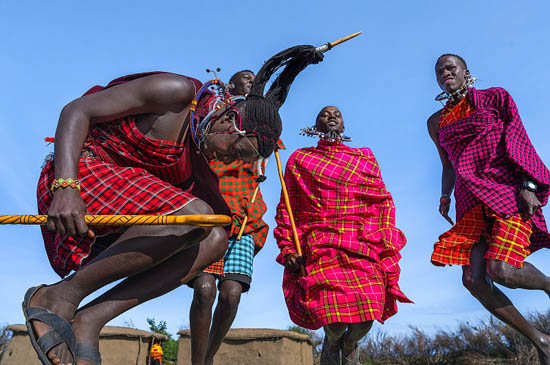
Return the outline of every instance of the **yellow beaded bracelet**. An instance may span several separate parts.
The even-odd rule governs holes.
[[[64,188],[64,189],[68,187],[81,191],[81,185],[79,180],[70,178],[65,179],[61,178],[58,178],[53,181],[50,189],[53,193],[56,189],[60,188]]]

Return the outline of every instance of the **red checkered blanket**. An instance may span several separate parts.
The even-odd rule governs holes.
[[[209,168],[209,164],[188,139],[181,145],[172,142],[149,139],[138,130],[131,116],[125,119],[95,125],[90,131],[84,145],[85,152],[80,160],[78,177],[82,185],[82,197],[90,214],[136,214],[165,215],[179,210],[196,197],[208,202],[215,213],[230,215],[230,211],[220,193],[216,174]],[[91,248],[96,240],[87,237],[60,235],[42,227],[42,232],[48,257],[53,268],[61,277],[78,268],[99,252]],[[44,166],[38,184],[37,194],[39,214],[46,214],[52,199],[52,194],[49,189],[54,178],[54,162],[51,158]],[[124,76],[109,83],[106,87],[110,87],[142,77],[158,73],[154,72]],[[98,237],[114,233],[118,229],[110,227],[96,227],[94,231]],[[104,86],[93,86],[85,95],[103,90]],[[189,78],[197,88],[202,85],[198,80]],[[200,105],[207,101],[201,98]]]

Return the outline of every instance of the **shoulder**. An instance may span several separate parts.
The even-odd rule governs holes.
[[[490,88],[478,90],[478,89],[475,90],[479,98],[483,100],[484,99],[492,100],[493,99],[500,100],[504,99],[509,98],[511,97],[509,93],[505,88],[499,87],[490,87]]]
[[[374,157],[374,155],[372,151],[369,147],[362,147],[360,148],[352,148],[352,150],[355,150],[359,152],[363,155],[370,157]]]
[[[508,91],[504,88],[500,87],[489,87],[491,88],[483,89],[476,89],[476,92],[481,94],[494,95],[509,95]]]
[[[291,161],[295,161],[297,157],[307,153],[308,152],[308,148],[303,148],[295,150],[291,153],[288,159],[289,163]]]
[[[477,99],[483,104],[487,106],[502,107],[510,103],[514,103],[513,99],[510,94],[505,88],[499,87],[492,87],[487,89],[477,90],[476,88]]]
[[[292,152],[287,161],[287,166],[295,166],[300,164],[302,163],[305,157],[307,160],[307,156],[311,154],[315,149],[315,147],[304,147],[306,148],[301,148],[296,150]]]
[[[431,115],[427,120],[427,126],[430,136],[433,136],[434,133],[437,134],[439,129],[439,123],[441,115],[441,113],[443,109],[440,109]]]
[[[187,77],[180,75],[168,73],[160,73],[139,79],[131,82],[136,82],[141,81],[140,86],[147,89],[153,93],[163,97],[171,94],[177,97],[184,97],[188,98],[191,94],[191,99],[195,94],[195,84]]]

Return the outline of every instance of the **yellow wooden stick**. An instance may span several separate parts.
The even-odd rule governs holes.
[[[240,231],[239,232],[237,238],[238,241],[241,240],[243,234],[247,223],[248,221],[248,216],[249,215],[245,216],[241,225]],[[254,203],[256,199],[258,191],[259,191],[259,182],[255,189],[251,200],[251,203]]]
[[[84,217],[87,224],[91,226],[120,226],[143,225],[190,225],[204,227],[225,226],[231,223],[231,218],[225,215],[211,214],[206,215],[109,215],[85,215]],[[0,224],[44,225],[47,223],[47,215],[0,215]]]
[[[237,238],[237,240],[241,240],[243,234],[247,223],[248,221],[248,216],[245,216],[241,225]],[[262,164],[261,162],[258,166],[258,173],[260,177],[265,171],[265,167],[266,167],[269,160],[268,156],[263,162],[264,170],[262,173]],[[253,194],[251,201],[251,203],[254,203],[256,199],[257,195],[259,191],[259,185],[262,180],[257,180],[258,185],[256,187]],[[264,179],[265,181],[265,177],[264,175]]]
[[[331,49],[335,46],[347,41],[363,33],[361,32],[357,32],[352,34],[332,42],[329,42],[323,45],[316,48],[319,51],[324,53],[325,52]]]
[[[302,258],[302,252],[300,243],[292,211],[292,207],[291,207],[287,189],[286,184],[284,180],[282,169],[282,165],[281,163],[279,154],[277,148],[274,152],[277,164],[278,171],[281,183],[282,190],[288,214],[292,229],[296,250],[298,256]],[[305,269],[303,265],[301,265],[301,272],[304,277],[306,274]]]

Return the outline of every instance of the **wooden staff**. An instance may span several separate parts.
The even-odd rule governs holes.
[[[325,44],[316,48],[319,51],[323,53],[331,49],[335,46],[347,41],[363,33],[361,32],[357,32],[337,40],[333,42],[328,42]]]
[[[241,240],[243,234],[247,223],[248,221],[248,215],[246,215],[243,220],[240,230],[237,237],[237,240]],[[254,203],[256,199],[258,191],[259,191],[259,182],[255,189],[251,200],[251,203]]]
[[[264,171],[262,171],[261,164],[258,167],[258,177],[263,177],[262,180],[258,180],[258,184],[255,189],[250,203],[254,203],[256,199],[257,195],[259,191],[259,184],[265,180],[265,176],[262,175],[264,175],[265,171],[265,165],[266,167],[269,160],[269,157],[264,160]],[[243,220],[240,230],[237,237],[237,240],[241,240],[243,234],[247,223],[248,221],[248,214]]]
[[[284,180],[280,158],[278,151],[276,148],[274,152],[277,164],[278,172],[280,178],[283,195],[288,214],[292,229],[296,249],[298,257],[302,257],[302,252],[300,243],[292,211],[292,207],[291,207],[287,189],[286,184]],[[306,276],[305,268],[303,264],[301,264],[301,272],[302,276]]]
[[[120,226],[143,225],[189,225],[203,227],[225,226],[231,223],[231,217],[224,215],[210,214],[204,215],[107,215],[85,215],[84,217],[87,224],[91,226]],[[44,225],[47,223],[47,215],[0,215],[0,224]]]

